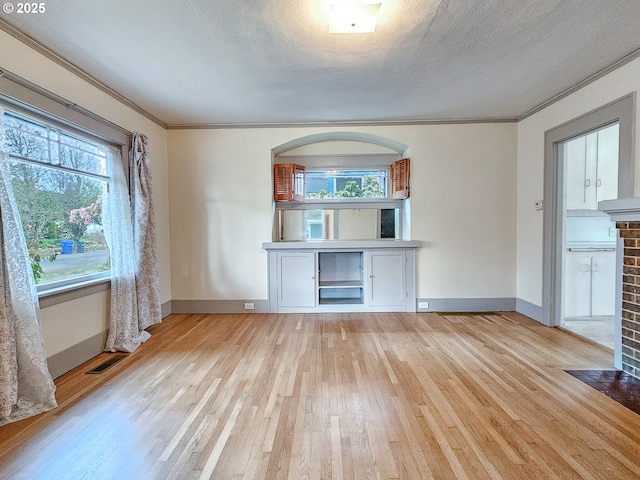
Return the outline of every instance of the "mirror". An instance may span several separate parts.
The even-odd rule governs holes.
[[[388,238],[397,238],[399,209],[384,209],[374,208],[348,209],[279,210],[279,229],[281,241],[337,240],[358,240]]]

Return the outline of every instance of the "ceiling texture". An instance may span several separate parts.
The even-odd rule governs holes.
[[[328,0],[58,0],[46,2],[45,14],[0,14],[0,28],[20,38],[35,41],[69,67],[76,68],[131,102],[166,127],[202,126],[387,123],[506,120],[522,118],[539,107],[640,55],[640,0],[383,0],[375,33],[329,34]]]

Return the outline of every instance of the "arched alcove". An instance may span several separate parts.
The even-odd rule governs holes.
[[[308,170],[314,166],[317,171],[319,164],[323,166],[322,171],[326,168],[362,166],[366,168],[385,168],[401,158],[410,156],[410,146],[392,139],[377,135],[359,132],[323,132],[294,139],[272,148],[272,164],[296,164],[305,165]],[[391,234],[397,238],[410,239],[410,223],[409,219],[410,203],[408,198],[399,203],[383,199],[371,201],[341,206],[335,202],[323,208],[338,209],[345,208],[340,213],[340,218],[346,218],[348,208],[356,215],[376,215],[376,222],[380,223],[380,215],[387,215],[393,210],[391,222],[394,226]],[[299,205],[284,205],[282,201],[278,208],[274,200],[273,209],[273,241],[284,241],[282,217],[286,214],[289,218],[286,223],[290,225],[298,223],[290,221],[293,216],[302,218],[302,210],[310,210],[311,207]],[[387,238],[379,231],[374,236],[365,238]],[[308,237],[291,238],[297,241]],[[295,208],[298,212],[291,213]],[[331,218],[338,218],[337,214]],[[335,238],[331,236],[322,238]],[[376,223],[376,228],[381,226]],[[344,227],[339,231],[344,231]]]
[[[313,134],[295,139],[280,145],[272,149],[272,159],[287,152],[306,145],[325,142],[338,142],[342,141],[367,143],[384,147],[403,156],[409,156],[409,146],[400,142],[384,137],[376,135],[358,132],[323,132],[325,133]]]

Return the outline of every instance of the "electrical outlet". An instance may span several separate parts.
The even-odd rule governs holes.
[[[256,307],[255,306],[253,302],[249,303],[244,303],[244,309],[247,310],[252,310]]]
[[[615,227],[610,227],[609,230],[609,237],[616,237],[617,235],[617,228]]]
[[[418,308],[423,309],[428,309],[429,307],[429,302],[418,302]]]

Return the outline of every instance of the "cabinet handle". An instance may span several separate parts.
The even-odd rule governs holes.
[[[602,180],[601,179],[597,179],[596,184],[597,187],[601,187],[602,183]]]
[[[592,272],[597,272],[599,271],[598,264],[593,264],[592,268]]]
[[[585,182],[585,187],[589,187],[591,183],[590,180],[591,179],[587,179]]]
[[[313,276],[312,275],[311,279],[315,279],[317,277]]]
[[[369,275],[369,278],[374,278],[374,276],[373,275]]]

